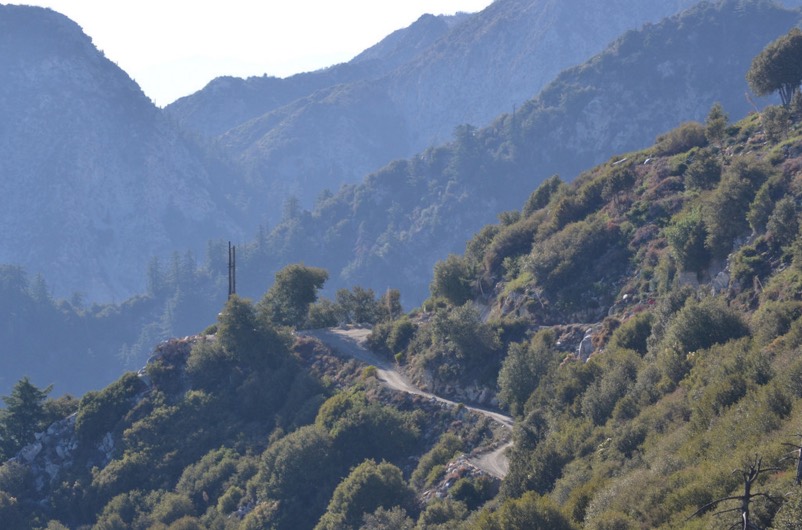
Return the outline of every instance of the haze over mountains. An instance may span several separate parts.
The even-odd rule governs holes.
[[[359,182],[367,172],[449,138],[457,124],[481,125],[523,103],[563,69],[589,57],[622,32],[659,19],[693,3],[689,0],[651,3],[623,0],[601,5],[588,1],[499,0],[478,14],[449,17],[424,16],[410,27],[395,33],[346,64],[288,78],[217,79],[201,91],[169,106],[162,114],[127,75],[100,54],[76,24],[49,10],[15,6],[3,6],[3,56],[0,145],[3,179],[0,261],[22,265],[31,275],[41,274],[59,297],[78,291],[92,301],[122,300],[145,289],[144,271],[151,258],[189,249],[201,255],[209,239],[240,239],[243,234],[253,234],[260,223],[275,224],[289,195],[309,207],[325,188],[336,190],[344,182]]]
[[[323,198],[310,210],[286,215],[267,238],[254,243],[243,285],[258,285],[258,274],[276,270],[284,263],[303,261],[328,268],[336,285],[366,285],[381,292],[388,287],[400,288],[406,302],[417,306],[427,295],[433,265],[451,252],[462,252],[468,238],[502,211],[519,208],[521,202],[542,180],[558,172],[566,181],[614,154],[641,148],[660,134],[689,119],[703,120],[713,103],[720,101],[733,118],[745,115],[752,108],[744,96],[746,85],[744,74],[756,52],[799,21],[799,14],[767,3],[726,2],[722,5],[704,3],[668,20],[628,33],[584,65],[563,72],[536,97],[484,129],[460,128],[452,143],[427,150],[408,160],[395,162],[370,175],[362,184],[347,186],[332,196]]]
[[[57,297],[80,291],[91,301],[118,301],[147,292],[132,304],[94,312],[108,319],[103,350],[138,364],[157,340],[200,330],[217,315],[225,278],[224,240],[240,241],[240,284],[243,294],[261,297],[275,272],[288,263],[303,261],[330,271],[329,294],[341,287],[400,288],[407,309],[427,297],[433,265],[451,252],[462,252],[467,239],[504,210],[515,209],[542,180],[557,172],[566,180],[610,156],[650,144],[655,136],[689,119],[701,120],[717,100],[735,120],[749,111],[744,74],[757,51],[798,22],[800,14],[768,1],[704,3],[662,23],[656,20],[693,2],[668,2],[646,8],[643,2],[586,3],[499,0],[480,14],[424,18],[395,33],[346,64],[288,78],[220,79],[162,112],[152,105],[128,76],[99,53],[77,25],[51,10],[0,5],[0,62],[0,170],[3,176],[0,221],[0,262],[22,265],[31,278],[40,273]],[[22,358],[4,378],[8,385],[54,355],[52,344],[40,349],[19,330],[10,330]],[[86,363],[87,336],[76,342],[64,341],[57,357],[67,363],[71,355]],[[161,278],[145,273],[152,258],[182,255]],[[655,21],[601,48],[617,34],[646,20]],[[426,147],[427,140],[453,135],[448,143]],[[315,205],[286,201],[288,192]],[[67,331],[75,326],[72,313],[61,324]],[[554,77],[559,71],[584,58],[589,60]],[[388,163],[402,151],[418,154]],[[77,382],[73,390],[104,383]],[[14,306],[0,309],[14,316]]]
[[[226,181],[226,173],[206,162],[204,153],[180,134],[123,71],[104,57],[75,23],[55,12],[42,8],[0,5],[0,172],[2,179],[0,197],[0,262],[21,264],[31,273],[42,273],[58,294],[66,296],[77,290],[91,299],[107,300],[124,298],[142,290],[144,269],[151,257],[194,246],[208,238],[242,234],[236,211],[221,198],[220,183]]]
[[[310,206],[323,188],[335,190],[342,184],[357,182],[367,173],[394,159],[407,157],[427,147],[449,140],[456,125],[468,123],[479,127],[530,98],[563,69],[588,59],[624,31],[657,21],[695,3],[691,0],[648,2],[618,0],[602,4],[587,0],[500,0],[476,15],[451,17],[424,16],[409,28],[399,31],[346,64],[281,80],[272,78],[218,79],[201,91],[169,105],[165,110],[185,127],[207,137],[215,138],[242,166],[248,177],[262,191],[256,205],[248,205],[258,219],[272,223],[277,221],[283,200],[289,195],[297,196],[303,206]]]

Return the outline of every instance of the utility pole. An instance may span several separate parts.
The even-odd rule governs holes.
[[[236,247],[232,245],[229,240],[228,247],[228,296],[230,299],[232,295],[236,294]]]

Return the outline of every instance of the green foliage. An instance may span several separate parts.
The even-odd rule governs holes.
[[[463,502],[450,498],[444,499],[435,499],[428,503],[424,511],[420,514],[417,527],[422,530],[457,530],[460,526],[460,522],[467,518],[468,512],[466,505]]]
[[[408,417],[391,407],[369,402],[362,392],[342,392],[330,398],[320,407],[314,423],[331,437],[334,448],[339,451],[344,463],[353,464],[367,458],[393,459],[411,450],[417,440],[419,433],[417,428]]]
[[[186,366],[186,370],[194,388],[212,391],[219,389],[228,382],[226,375],[231,373],[236,364],[233,356],[225,351],[219,341],[211,341],[203,339],[193,345]]]
[[[390,509],[379,507],[376,511],[371,514],[366,514],[363,518],[363,523],[359,530],[413,530],[415,525],[414,521],[408,517],[405,510],[397,506]]]
[[[555,192],[564,184],[558,175],[553,175],[541,183],[535,191],[528,198],[523,208],[522,213],[524,218],[528,217],[534,212],[547,206]]]
[[[544,215],[536,213],[518,222],[503,228],[495,235],[486,250],[483,259],[484,268],[488,271],[496,271],[506,258],[513,258],[528,253],[533,246],[536,233]]]
[[[306,266],[302,264],[292,264],[285,267],[276,273],[274,282],[259,304],[259,311],[270,321],[278,325],[283,325],[300,327],[305,323],[310,305],[316,301],[318,292],[328,278],[328,273],[324,269]]]
[[[703,147],[707,146],[706,130],[705,126],[697,122],[686,122],[669,132],[657,137],[654,149],[655,154],[659,156],[668,156],[687,151],[694,147]]]
[[[370,349],[377,352],[394,355],[404,351],[407,347],[415,334],[417,327],[408,316],[405,315],[394,321],[385,321],[374,326],[367,340],[367,344]]]
[[[34,434],[43,429],[48,418],[44,406],[47,395],[52,389],[52,385],[44,389],[40,389],[31,383],[28,377],[24,377],[15,384],[10,395],[2,398],[5,405],[5,410],[0,411],[0,459],[4,455],[9,458],[18,452],[22,447],[34,441]]]
[[[751,89],[759,96],[764,96],[778,91],[785,107],[790,104],[802,81],[802,32],[797,28],[792,28],[786,35],[782,36],[765,47],[763,51],[755,57],[747,74],[747,80]]]
[[[592,520],[584,527],[590,530],[636,530],[640,527],[637,521],[625,513],[617,512],[606,512]]]
[[[542,497],[534,492],[527,492],[520,498],[506,501],[494,512],[483,510],[479,517],[466,527],[470,530],[477,529],[492,530],[575,530],[574,526],[559,510],[555,504],[546,497]]]
[[[373,514],[379,507],[388,508],[398,506],[410,512],[415,510],[415,494],[405,483],[400,469],[391,464],[384,462],[378,464],[372,460],[366,460],[352,471],[336,488],[326,512],[315,528],[317,530],[354,529],[358,528],[365,514]]]
[[[752,334],[757,342],[762,345],[768,344],[775,339],[784,335],[790,331],[792,323],[798,320],[802,315],[802,302],[798,301],[776,301],[770,300],[765,302],[756,310],[752,316],[751,323]]]
[[[716,145],[721,145],[725,136],[728,123],[728,117],[721,104],[717,102],[711,108],[707,116],[705,123],[705,135],[709,142]]]
[[[490,478],[483,476],[473,479],[463,478],[458,480],[449,490],[450,497],[457,501],[465,504],[469,511],[475,510],[488,501],[497,493],[497,487]]]
[[[605,362],[607,365],[600,375],[593,380],[586,389],[580,402],[580,408],[582,415],[592,420],[595,425],[603,425],[613,412],[620,399],[624,397],[634,384],[637,376],[638,360],[633,354],[622,351],[612,359],[612,353],[608,353],[601,361],[595,359],[591,362]]]
[[[418,490],[428,487],[432,485],[428,478],[432,470],[437,466],[442,466],[446,464],[460,452],[462,448],[462,441],[457,437],[446,432],[440,439],[428,452],[421,457],[417,465],[410,478],[411,484]]]
[[[794,240],[799,232],[800,226],[798,213],[795,198],[788,196],[778,200],[767,222],[766,226],[767,234],[774,246],[778,248],[784,247],[791,244]]]
[[[727,305],[722,299],[709,297],[699,301],[690,298],[683,308],[676,313],[667,328],[659,350],[658,359],[664,374],[675,383],[679,382],[687,373],[690,367],[688,356],[699,350],[705,349],[715,344],[721,344],[747,335],[749,331],[741,316]]]
[[[786,499],[781,508],[778,512],[773,521],[772,530],[802,530],[802,495],[797,487],[795,488],[786,495]]]
[[[527,260],[527,268],[535,277],[537,284],[557,296],[560,301],[570,307],[576,305],[585,297],[599,288],[602,283],[608,283],[621,272],[626,263],[622,235],[618,226],[608,224],[597,218],[570,224],[534,247]],[[612,293],[601,291],[602,296],[609,297]]]
[[[524,405],[533,391],[537,388],[541,376],[545,374],[553,365],[558,358],[555,348],[556,339],[553,332],[549,330],[544,330],[535,335],[529,344],[511,344],[498,376],[498,383],[499,389],[498,398],[501,405],[508,407],[512,415],[521,415],[524,411]]]
[[[464,258],[454,254],[450,254],[444,261],[438,261],[434,268],[434,274],[430,289],[432,296],[444,298],[454,305],[462,305],[473,297],[473,292],[470,281],[471,271],[469,264]]]
[[[755,160],[751,159],[740,159],[732,164],[726,171],[719,186],[705,203],[702,214],[707,229],[706,246],[715,257],[725,257],[732,249],[735,239],[748,234],[749,224],[746,213],[758,190],[769,177],[773,169],[764,162]]]
[[[788,108],[784,106],[769,106],[762,111],[761,116],[761,120],[763,124],[766,135],[771,142],[778,142],[784,139],[788,134],[791,124],[791,114]]]
[[[701,190],[711,189],[716,186],[720,179],[722,170],[720,162],[710,149],[702,149],[697,151],[696,155],[688,165],[683,175],[685,187],[692,190],[696,189]]]
[[[700,210],[696,209],[684,212],[675,217],[665,231],[666,238],[677,261],[682,270],[698,272],[708,265],[710,254],[705,244],[707,237],[707,230]]]
[[[301,428],[280,439],[265,450],[262,456],[259,473],[248,483],[254,497],[261,499],[274,499],[281,502],[273,518],[281,528],[311,528],[323,513],[343,466],[338,460],[338,456],[334,450],[332,441],[326,432],[317,426],[312,425]]]
[[[128,410],[134,397],[138,393],[144,389],[144,385],[135,373],[126,373],[120,379],[98,392],[89,392],[81,399],[75,423],[76,436],[85,442],[96,442],[108,432],[112,431]]]
[[[375,324],[380,318],[380,307],[377,301],[373,290],[355,286],[350,291],[346,289],[339,289],[336,293],[336,302],[339,312],[339,322],[342,324],[352,323],[361,324]]]
[[[310,305],[307,317],[306,326],[310,329],[319,329],[336,326],[339,322],[339,308],[337,304],[329,299],[323,298]]]
[[[176,492],[184,495],[189,498],[200,513],[204,512],[209,505],[213,506],[217,504],[217,499],[226,491],[228,483],[237,472],[237,466],[239,455],[231,449],[216,449],[206,454],[197,462],[184,468],[175,488]]]
[[[233,295],[228,300],[218,318],[218,329],[217,338],[225,353],[231,358],[250,367],[258,370],[277,367],[287,353],[290,338],[283,332],[276,329],[272,324],[272,320],[259,319],[254,308],[250,302]]]
[[[627,349],[635,351],[642,356],[646,354],[648,345],[647,341],[651,333],[654,320],[653,314],[649,312],[643,312],[635,315],[622,323],[613,333],[609,342],[610,349]]]

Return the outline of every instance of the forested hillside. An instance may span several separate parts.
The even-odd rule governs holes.
[[[273,225],[279,219],[283,202],[292,195],[305,207],[310,207],[323,189],[337,190],[341,184],[359,182],[365,175],[395,159],[409,157],[430,146],[446,142],[456,126],[468,123],[479,127],[537,94],[558,73],[590,58],[624,32],[648,22],[656,22],[694,4],[697,0],[664,0],[656,3],[633,0],[608,0],[603,6],[592,0],[497,0],[480,13],[450,17],[425,17],[347,63],[281,80],[269,77],[242,79],[223,78],[211,82],[207,87],[168,106],[165,112],[186,128],[213,139],[244,167],[249,182],[260,188],[258,196],[242,195],[242,201],[253,218]]]
[[[241,248],[243,292],[257,296],[265,273],[292,262],[303,261],[329,269],[334,287],[358,284],[381,292],[388,287],[400,288],[407,304],[418,305],[425,296],[434,263],[448,253],[461,250],[472,234],[494,219],[500,211],[518,207],[521,197],[549,176],[558,174],[568,181],[580,171],[607,158],[609,154],[645,147],[657,136],[688,118],[702,120],[715,101],[721,102],[733,117],[742,117],[749,111],[745,74],[753,57],[769,42],[798,22],[800,14],[769,3],[730,1],[715,5],[706,3],[659,23],[627,34],[582,66],[564,72],[536,97],[482,129],[464,125],[456,128],[453,142],[425,150],[411,159],[395,161],[367,177],[362,183],[320,196],[314,208],[306,211],[293,201],[285,206],[282,222]]]
[[[679,16],[628,34],[586,64],[563,73],[537,97],[484,128],[458,127],[453,142],[423,151],[410,159],[396,161],[367,177],[361,184],[322,194],[311,211],[290,200],[284,207],[282,221],[271,229],[265,228],[238,248],[238,288],[244,296],[260,297],[275,272],[294,261],[327,268],[330,276],[324,292],[332,298],[338,289],[357,285],[381,294],[391,287],[400,290],[404,307],[416,307],[426,298],[434,264],[451,252],[461,252],[473,233],[495,220],[499,212],[519,207],[521,198],[553,173],[569,182],[578,172],[609,157],[611,153],[644,147],[655,137],[687,118],[703,119],[713,102],[720,101],[734,119],[747,113],[745,73],[753,56],[766,44],[798,21],[799,14],[765,2],[727,2],[720,5],[704,4]],[[145,360],[154,343],[169,337],[189,335],[214,318],[226,295],[226,241],[210,241],[204,254],[174,253],[170,259],[150,260],[142,296],[108,306],[83,303],[79,296],[64,303],[46,296],[50,288],[30,270],[26,279],[15,272],[5,279],[14,295],[0,299],[0,312],[11,325],[1,328],[14,360],[0,376],[4,393],[24,374],[41,386],[56,382],[56,392],[82,393],[109,383],[122,367],[135,370]],[[65,331],[56,338],[42,337],[40,321]],[[24,319],[14,301],[16,296],[39,298],[28,304]]]
[[[328,278],[326,270],[296,263],[281,269],[257,304],[233,295],[222,309],[215,324],[194,336],[161,344],[145,368],[79,400],[46,398],[49,392],[23,379],[15,385],[0,419],[1,451],[11,459],[0,467],[0,519],[10,528],[139,528],[487,529],[796,528],[802,515],[798,467],[802,413],[802,205],[802,68],[802,32],[795,28],[764,49],[744,72],[755,93],[786,91],[786,106],[772,106],[733,122],[722,105],[711,105],[704,122],[686,122],[657,138],[653,146],[615,156],[567,182],[556,176],[537,185],[520,204],[474,234],[464,251],[435,264],[429,297],[418,309],[403,315],[396,290],[379,297],[362,287],[338,291],[334,300],[317,297]],[[322,343],[291,333],[301,327],[371,323],[370,347],[396,362],[416,383],[440,394],[497,404],[516,418],[508,473],[500,484],[459,458],[460,453],[494,447],[502,433],[468,410],[387,390],[370,367],[332,355]]]

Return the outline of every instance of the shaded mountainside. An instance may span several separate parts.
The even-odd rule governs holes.
[[[705,123],[688,122],[660,137],[654,145],[587,169],[571,184],[554,177],[536,188],[519,208],[476,233],[464,253],[437,264],[432,297],[420,308],[404,316],[385,303],[372,308],[378,319],[367,340],[385,368],[394,359],[408,375],[426,385],[457,389],[480,384],[515,418],[509,472],[500,483],[473,468],[464,452],[493,445],[499,429],[464,407],[444,407],[439,401],[390,391],[379,381],[389,373],[336,357],[320,342],[279,325],[291,313],[297,326],[332,309],[331,300],[309,303],[325,276],[319,268],[289,266],[258,304],[231,296],[214,325],[200,335],[161,343],[145,368],[79,400],[52,400],[25,380],[17,384],[0,423],[0,450],[15,456],[0,465],[0,518],[9,530],[37,527],[146,528],[373,530],[671,529],[740,526],[744,519],[760,528],[794,528],[802,516],[802,489],[795,459],[802,408],[802,98],[789,109],[771,107],[732,124],[721,112],[711,112]],[[742,496],[748,496],[749,513],[741,516]]]
[[[446,33],[453,24],[467,15],[449,17],[443,16],[423,15],[419,20],[407,28],[394,32],[350,61],[313,72],[302,73],[283,79],[267,76],[246,78],[222,77],[212,80],[202,91],[186,96],[167,106],[165,110],[183,128],[206,137],[215,137],[264,114],[311,95],[316,91],[334,86],[382,76],[419,53]]]
[[[413,513],[419,510],[417,496],[434,496],[435,487],[446,491],[459,479],[474,505],[493,496],[499,483],[470,464],[464,454],[493,441],[495,422],[471,411],[385,388],[370,369],[334,356],[318,341],[300,337],[293,342],[286,330],[276,327],[259,307],[234,297],[224,306],[214,333],[160,343],[146,367],[138,373],[128,373],[101,391],[89,393],[78,402],[61,399],[44,401],[40,391],[23,381],[13,391],[20,398],[1,419],[0,457],[0,512],[5,530],[29,528],[59,523],[71,528],[153,528],[182,521],[194,528],[261,528],[310,529],[324,517],[346,517],[350,526],[366,511],[401,503]],[[329,501],[335,495],[348,505],[351,494],[334,493],[345,478],[361,490],[350,510]],[[33,422],[49,426],[34,437],[31,420],[22,426],[13,413],[27,410]],[[68,418],[47,425],[52,415],[74,411]],[[26,437],[20,448],[7,425]],[[406,485],[407,477],[414,476],[415,486]]]
[[[222,198],[221,185],[233,177],[222,164],[215,164],[201,149],[186,141],[123,71],[102,55],[76,24],[53,11],[23,6],[2,6],[0,14],[0,157],[0,262],[22,264],[31,274],[42,273],[61,296],[78,291],[95,300],[123,299],[144,290],[144,274],[148,261],[155,255],[166,255],[178,249],[199,248],[210,238],[239,233],[239,221],[233,208]]]
[[[325,294],[333,296],[337,289],[358,284],[382,294],[389,288],[400,288],[405,308],[419,305],[428,295],[434,264],[452,252],[463,252],[467,240],[502,211],[520,207],[521,199],[550,174],[560,173],[565,181],[612,153],[638,148],[686,118],[702,119],[714,101],[722,101],[733,119],[746,113],[744,74],[751,58],[764,44],[789,28],[799,15],[763,4],[730,3],[722,8],[707,6],[630,34],[585,65],[565,73],[540,96],[485,128],[458,127],[454,141],[389,165],[357,184],[321,196],[314,210],[304,210],[296,203],[287,203],[282,222],[238,247],[238,289],[245,295],[259,297],[275,273],[286,264],[301,261],[326,268],[331,273]],[[226,240],[210,241],[205,254],[174,253],[172,259],[149,263],[147,273],[134,276],[148,291],[121,304],[84,306],[79,298],[55,301],[31,266],[27,275],[13,267],[0,270],[2,338],[8,348],[3,352],[0,388],[6,394],[16,380],[27,374],[38,384],[55,383],[58,392],[82,393],[109,383],[123,367],[130,370],[143,364],[153,343],[168,337],[190,335],[215,317],[226,294]],[[157,196],[136,212],[145,221],[159,203]],[[76,232],[71,237],[92,242],[92,237]],[[100,199],[86,208],[115,203]],[[136,259],[149,260],[151,248]],[[696,47],[689,60],[688,41]],[[6,239],[25,235],[4,232]],[[86,266],[74,261],[82,276]],[[108,236],[112,244],[119,240],[108,230]],[[168,215],[163,220],[171,225],[175,218]],[[193,230],[193,238],[207,235]],[[135,199],[144,190],[130,192]]]
[[[15,385],[0,413],[0,518],[5,529],[130,528],[375,530],[702,529],[721,527],[795,528],[802,519],[799,431],[802,412],[802,97],[798,92],[788,107],[771,106],[734,122],[715,104],[702,122],[686,121],[642,149],[616,155],[566,182],[555,175],[519,195],[518,206],[476,231],[462,252],[435,264],[430,296],[420,307],[404,315],[396,290],[379,297],[364,288],[338,292],[334,301],[316,297],[327,278],[326,270],[301,264],[284,266],[258,304],[232,294],[213,324],[198,335],[159,343],[146,367],[80,399],[52,398],[24,378]],[[464,194],[456,177],[492,168],[478,145],[514,157],[528,131],[518,114],[500,119],[492,129],[460,128],[455,142],[370,176],[372,183],[393,174],[405,183],[437,167],[453,179],[442,193]],[[514,418],[509,470],[500,482],[478,471],[464,453],[497,448],[506,429],[462,406],[447,406],[442,400],[393,391],[380,380],[397,376],[400,369],[420,389],[497,404]],[[689,34],[717,38],[699,20],[708,19],[737,30],[739,22],[790,13],[771,6],[733,2],[716,8],[708,5],[658,26],[655,36],[675,24]],[[358,322],[375,324],[365,341],[380,359],[371,367],[338,356],[300,329]],[[600,61],[608,60],[633,43],[659,42],[638,33],[623,37]],[[403,197],[403,187],[385,196],[362,195],[356,185],[348,191],[367,204]],[[288,210],[282,230],[299,230],[309,213]],[[511,139],[499,147],[490,133],[509,123]],[[334,195],[323,198],[317,212],[338,205]],[[251,264],[256,247],[246,249],[245,265]],[[364,351],[341,347],[364,359]],[[268,234],[258,244],[276,243]]]
[[[180,123],[200,133],[217,135],[221,144],[241,161],[250,181],[262,187],[264,193],[251,212],[256,218],[276,222],[282,202],[292,194],[308,207],[323,188],[336,189],[343,183],[353,182],[391,160],[409,156],[429,146],[446,140],[458,124],[484,125],[494,117],[533,96],[560,71],[590,57],[623,32],[649,21],[655,22],[695,3],[691,0],[651,3],[622,0],[601,5],[583,0],[568,2],[521,0],[499,0],[480,13],[456,18],[425,17],[346,64],[285,79],[216,80],[203,90],[168,106],[166,111]],[[242,120],[235,126],[233,116]]]
[[[799,21],[799,14],[765,3],[728,2],[718,6],[705,4],[663,22],[628,33],[585,65],[564,72],[536,98],[485,128],[459,127],[454,142],[427,150],[408,160],[396,161],[369,176],[362,184],[343,187],[338,193],[321,196],[313,210],[288,208],[281,223],[242,249],[242,286],[256,285],[266,269],[275,271],[284,263],[303,261],[328,268],[334,287],[360,284],[382,293],[388,286],[400,288],[408,305],[417,305],[426,297],[433,264],[450,252],[462,251],[466,240],[501,211],[516,207],[534,186],[555,172],[568,179],[613,153],[641,148],[658,135],[687,119],[703,119],[714,102],[722,102],[732,117],[744,116],[750,107],[743,95],[746,89],[745,75],[751,60],[765,45]]]

